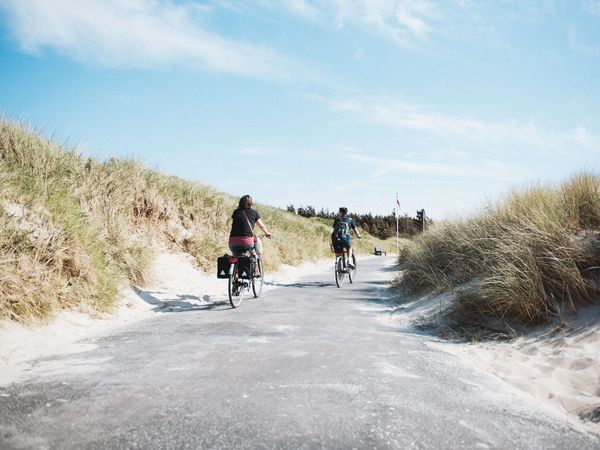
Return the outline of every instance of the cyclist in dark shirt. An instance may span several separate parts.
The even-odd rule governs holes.
[[[362,238],[358,231],[352,218],[347,215],[348,209],[344,207],[340,207],[337,217],[334,220],[332,236],[332,240],[334,248],[346,248],[348,251],[348,266],[354,267],[352,256],[353,252],[350,234],[350,230],[354,230],[355,233],[358,239]]]
[[[253,230],[255,225],[258,225],[264,233],[266,237],[271,238],[271,236],[256,210],[252,209],[253,201],[251,195],[245,195],[239,199],[238,208],[233,212],[232,217],[233,221],[229,239],[229,247],[234,256],[240,256],[247,251],[254,253],[255,242]]]

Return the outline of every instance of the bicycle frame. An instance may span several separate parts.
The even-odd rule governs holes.
[[[353,284],[354,280],[356,271],[356,267],[350,269],[348,265],[348,249],[345,248],[341,251],[333,249],[336,256],[334,270],[335,279],[337,287],[341,287],[343,283],[347,274],[349,282]],[[355,256],[353,254],[354,260],[355,265],[356,263]]]
[[[228,294],[230,302],[233,308],[237,308],[241,303],[246,293],[249,293],[251,289],[255,298],[261,297],[264,280],[264,268],[261,257],[255,255],[256,259],[256,269],[254,276],[248,279],[244,278],[244,279],[238,277],[237,269],[239,260],[239,257],[233,256],[229,258]]]
[[[237,269],[240,256],[233,256],[229,257],[228,286],[228,294],[230,302],[233,308],[237,308],[241,303],[246,293],[252,291],[255,298],[261,297],[262,293],[264,281],[264,267],[262,255],[252,250],[252,252],[244,252],[243,255],[251,254],[255,259],[256,264],[254,276],[248,279],[238,277]],[[266,235],[259,235],[259,240]]]

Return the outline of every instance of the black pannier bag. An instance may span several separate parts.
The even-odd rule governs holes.
[[[256,263],[254,257],[243,256],[238,258],[238,274],[239,278],[245,279],[249,279],[253,278],[255,269],[255,265]]]
[[[228,278],[229,276],[229,268],[231,263],[229,261],[230,255],[224,254],[226,255],[221,256],[217,258],[217,278]]]

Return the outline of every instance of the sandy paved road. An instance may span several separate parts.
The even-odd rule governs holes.
[[[361,265],[357,284],[336,289],[332,272],[310,277],[291,285],[268,291],[262,299],[246,301],[237,311],[219,302],[133,324],[110,336],[90,342],[89,351],[37,360],[29,380],[0,389],[0,448],[458,448],[578,448],[600,448],[599,438],[576,430],[559,418],[549,415],[494,378],[437,349],[431,337],[405,333],[386,324],[381,299],[392,270],[392,258],[372,258]]]

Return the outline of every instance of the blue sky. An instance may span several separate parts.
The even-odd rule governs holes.
[[[0,0],[0,114],[26,123],[88,155],[104,158],[111,156],[135,158],[160,171],[210,184],[233,195],[252,194],[256,201],[282,207],[292,203],[335,209],[342,204],[357,212],[390,213],[398,192],[402,212],[414,215],[416,209],[425,208],[429,217],[442,218],[473,213],[512,189],[540,182],[559,182],[580,171],[600,172],[600,0],[447,0],[313,0],[179,1]]]

